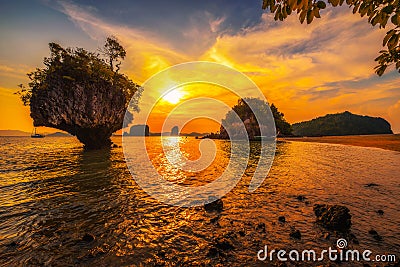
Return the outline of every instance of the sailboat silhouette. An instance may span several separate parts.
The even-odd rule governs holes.
[[[45,135],[37,133],[36,132],[36,128],[35,126],[33,132],[32,130],[31,138],[44,138],[45,136]]]

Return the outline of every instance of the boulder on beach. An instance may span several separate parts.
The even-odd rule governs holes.
[[[372,236],[375,240],[380,241],[382,240],[382,238],[378,233],[376,230],[372,229],[368,232],[371,236],[372,234]]]
[[[335,230],[344,232],[349,230],[351,226],[351,218],[350,211],[347,207],[339,205],[315,204],[313,209],[315,214],[317,218],[317,222],[321,224],[324,227],[331,230]]]
[[[236,240],[236,234],[232,232],[226,232],[228,233],[223,233],[218,235],[214,237],[210,245],[209,252],[208,250],[207,257],[208,257],[212,258],[220,256],[225,255],[225,253],[230,251],[234,249],[235,248],[234,243],[233,241]]]
[[[223,201],[220,199],[218,199],[210,203],[208,203],[204,205],[204,209],[208,212],[212,212],[214,211],[218,212],[222,212],[223,208]]]
[[[289,236],[295,239],[301,239],[301,232],[298,230],[293,229],[290,233]]]
[[[95,240],[95,236],[89,233],[87,233],[82,237],[82,241],[87,242],[87,243],[91,242]]]

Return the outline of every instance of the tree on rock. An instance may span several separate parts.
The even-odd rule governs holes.
[[[285,136],[289,136],[292,135],[292,126],[288,123],[284,117],[284,113],[280,112],[277,107],[273,104],[271,104],[270,108],[274,118],[277,132],[277,135]]]
[[[224,128],[228,127],[235,128],[239,130],[236,125],[235,118],[235,113],[239,117],[244,124],[248,138],[253,141],[256,137],[261,135],[260,127],[263,127],[258,122],[254,113],[251,107],[253,107],[258,114],[263,117],[266,118],[270,116],[268,109],[268,103],[260,99],[256,98],[246,98],[242,99],[239,99],[237,104],[227,113],[221,124],[219,136],[218,134],[215,138],[229,139],[228,131]],[[285,135],[292,135],[292,130],[291,126],[285,119],[283,113],[279,112],[275,105],[271,103],[270,109],[272,113],[273,118],[275,122],[276,134],[280,136]],[[210,136],[210,138],[214,137],[214,136]]]
[[[125,113],[128,108],[128,117],[131,122],[133,118],[132,111],[138,111],[137,103],[141,94],[141,87],[123,74],[118,73],[121,60],[125,58],[126,53],[115,37],[109,37],[102,51],[108,51],[104,60],[98,53],[89,52],[82,48],[64,48],[55,43],[49,43],[50,57],[44,59],[45,68],[39,68],[28,74],[30,81],[28,88],[21,86],[22,90],[18,92],[25,105],[30,105],[31,116],[34,122],[34,126],[45,126],[62,130],[76,136],[84,144],[86,149],[98,149],[111,146],[111,134],[122,128]],[[114,71],[114,63],[116,63],[116,71]],[[129,101],[134,97],[133,101]]]
[[[120,61],[125,59],[126,53],[125,49],[120,45],[117,39],[113,36],[106,38],[106,42],[103,49],[101,50],[102,54],[106,57],[107,62],[110,66],[111,70],[114,71],[114,61],[116,64],[115,63],[116,68],[116,72],[118,72],[120,68],[120,64],[122,63],[122,61]]]

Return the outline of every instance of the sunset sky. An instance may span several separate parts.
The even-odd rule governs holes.
[[[0,108],[1,114],[0,129],[17,129],[30,132],[33,126],[28,107],[23,107],[17,96],[13,94],[18,89],[17,84],[28,82],[26,73],[42,66],[43,57],[48,55],[48,42],[57,42],[66,47],[82,47],[89,50],[95,50],[103,45],[106,36],[115,35],[127,51],[127,58],[120,69],[136,82],[141,84],[154,74],[172,65],[196,60],[217,62],[234,68],[248,75],[260,88],[269,102],[274,103],[291,123],[307,120],[323,115],[347,110],[357,114],[383,117],[391,123],[394,132],[400,132],[400,75],[393,69],[388,69],[385,75],[379,78],[373,71],[374,59],[382,48],[382,40],[386,30],[372,27],[365,18],[353,14],[348,7],[329,8],[321,12],[322,17],[309,25],[302,25],[294,14],[283,22],[275,22],[272,15],[261,9],[261,1],[226,0],[222,1],[144,1],[140,0],[130,1],[42,1],[28,0],[24,1],[1,1],[0,6]],[[191,87],[180,88],[180,95],[161,104],[167,109],[186,99],[199,95],[199,91]],[[186,132],[195,131],[204,132],[216,130],[217,125],[201,122],[187,128]],[[237,100],[222,92],[218,96],[232,105]],[[160,131],[161,122],[155,120],[150,126],[153,132]],[[150,98],[154,92],[144,91],[144,100]],[[134,123],[144,123],[139,113]],[[222,117],[221,110],[214,110]]]

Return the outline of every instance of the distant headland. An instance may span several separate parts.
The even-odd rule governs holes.
[[[293,134],[297,136],[308,136],[312,137],[321,136],[333,136],[356,135],[386,134],[393,134],[390,124],[384,118],[365,116],[353,114],[348,111],[342,113],[330,114],[307,121],[292,124]]]

